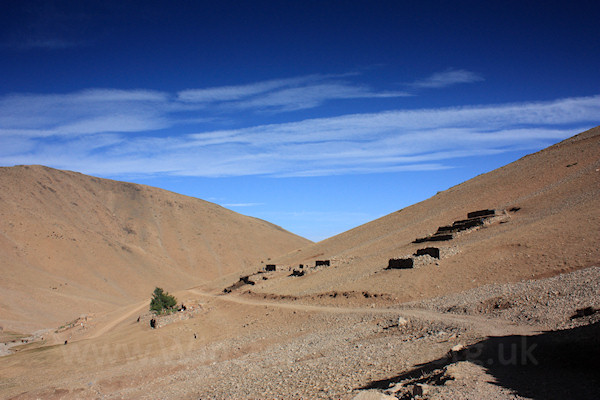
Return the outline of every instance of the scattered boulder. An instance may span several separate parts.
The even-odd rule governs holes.
[[[451,350],[453,352],[459,352],[466,349],[466,347],[462,344],[458,344],[454,346],[453,346]]]
[[[316,260],[315,263],[315,267],[322,266],[330,266],[330,260]]]
[[[448,358],[452,360],[453,362],[466,360],[467,356],[467,347],[462,344],[458,344],[454,346],[453,346],[451,350],[448,352]]]
[[[398,326],[401,327],[407,325],[409,321],[403,317],[401,315],[398,319]]]
[[[403,382],[400,383],[392,384],[392,385],[388,390],[387,388],[387,392],[393,394],[402,391],[406,389]]]
[[[276,271],[276,265],[274,264],[268,264],[265,266],[265,270],[268,272],[272,271]]]
[[[430,392],[430,386],[426,384],[421,383],[419,384],[414,384],[412,387],[412,395],[413,397],[420,396],[428,396]]]
[[[571,319],[582,318],[582,317],[594,315],[596,313],[600,310],[592,307],[584,307],[586,308],[581,308],[576,310],[575,314],[571,316]]]
[[[301,271],[294,269],[290,275],[288,276],[295,276],[299,277],[304,275],[306,273],[303,271]]]

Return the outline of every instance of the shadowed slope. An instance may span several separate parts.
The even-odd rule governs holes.
[[[448,380],[454,380],[452,373],[448,373],[447,367],[461,361],[467,361],[484,367],[489,374],[495,378],[494,384],[504,387],[521,396],[533,399],[564,399],[568,398],[589,399],[597,398],[597,394],[600,387],[600,377],[597,372],[597,361],[600,354],[600,324],[597,322],[589,325],[568,329],[544,332],[540,334],[523,336],[517,335],[490,337],[469,346],[458,353],[454,353],[418,366],[414,369],[391,378],[372,382],[361,389],[386,389],[401,381],[442,386]]]
[[[0,323],[5,326],[32,328],[56,325],[86,312],[102,311],[148,297],[156,285],[171,291],[236,272],[267,258],[296,249],[311,242],[267,222],[241,215],[212,203],[146,186],[97,178],[67,171],[62,171],[40,166],[18,166],[0,169],[0,273],[2,277],[0,296]]]

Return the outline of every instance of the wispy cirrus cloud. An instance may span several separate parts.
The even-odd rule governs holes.
[[[276,79],[248,84],[194,89],[189,89],[178,92],[177,99],[184,102],[203,103],[211,103],[216,102],[242,100],[252,96],[287,87],[292,87],[322,80],[327,76],[319,75],[310,75],[306,76],[284,79]]]
[[[0,98],[0,135],[9,133],[27,136],[43,136],[80,134],[93,134],[109,132],[125,132],[146,131],[164,128],[170,124],[166,119],[167,111],[170,106],[168,94],[154,91],[142,90],[90,89],[74,93],[62,94],[22,94],[8,95]]]
[[[222,204],[222,206],[229,208],[248,207],[254,207],[264,205],[264,203],[229,203],[225,204]]]
[[[210,120],[214,113],[221,115],[242,110],[247,111],[276,113],[316,108],[330,101],[353,99],[376,99],[412,96],[405,91],[377,91],[367,85],[348,80],[358,74],[333,75],[309,75],[284,79],[267,80],[243,85],[184,90],[174,94],[149,90],[91,89],[65,94],[16,94],[0,97],[0,134],[8,134],[28,136],[45,136],[79,134],[92,134],[112,132],[142,132],[167,128],[172,126]],[[427,79],[438,84],[470,80],[466,71],[450,71],[452,77]]]
[[[435,73],[428,77],[414,82],[409,85],[415,88],[442,88],[458,84],[478,82],[485,80],[482,76],[473,72],[461,69],[456,70],[454,69],[450,69],[443,72]]]
[[[13,94],[0,97],[0,163],[5,165],[18,164],[42,164],[103,175],[158,174],[211,177],[256,175],[277,176],[309,176],[431,170],[453,168],[455,159],[525,149],[535,150],[600,123],[600,96],[558,99],[554,101],[405,110],[393,110],[297,120],[287,118],[288,122],[266,123],[267,118],[255,118],[252,125],[236,119],[240,110],[261,112],[267,110],[279,112],[318,107],[328,101],[358,98],[367,99],[405,96],[403,92],[377,90],[353,81],[355,74],[339,75],[310,75],[286,79],[270,80],[244,85],[188,90],[175,93],[147,90],[91,89],[65,94]],[[438,87],[477,79],[464,71],[449,71],[422,81],[423,87]],[[235,129],[226,129],[210,120],[214,117],[230,120]]]
[[[222,107],[228,109],[250,109],[262,111],[281,112],[287,112],[317,107],[330,100],[403,97],[412,95],[402,91],[388,91],[380,92],[373,90],[367,86],[342,80],[350,74],[341,75],[311,75],[286,79],[269,80],[245,85],[216,87],[200,89],[188,89],[177,93],[177,100],[189,104],[217,107]]]
[[[325,102],[329,100],[371,98],[407,97],[411,95],[405,92],[375,92],[366,87],[357,86],[340,83],[326,83],[300,87],[287,88],[274,92],[265,94],[264,96],[239,102],[233,106],[237,108],[245,108],[265,110],[292,111],[317,107]]]
[[[101,175],[156,174],[210,177],[260,175],[279,177],[300,176],[315,176],[446,169],[455,167],[455,159],[527,149],[539,149],[599,123],[600,96],[559,99],[555,101],[390,111],[347,115],[229,129],[200,129],[194,121],[199,115],[197,109],[184,109],[177,97],[163,92],[104,90],[98,89],[63,95],[11,95],[0,99],[0,163],[4,165],[21,164],[42,164]],[[197,129],[195,133],[178,134],[172,127],[183,127],[189,132]]]
[[[0,97],[0,135],[46,136],[116,132],[142,132],[163,129],[178,125],[208,121],[216,115],[222,115],[242,110],[260,112],[285,112],[319,107],[328,101],[350,99],[388,98],[407,96],[405,92],[391,91],[376,91],[365,85],[341,80],[354,74],[310,75],[291,78],[265,81],[245,85],[186,90],[175,94],[148,90],[91,89],[65,94],[13,94]]]

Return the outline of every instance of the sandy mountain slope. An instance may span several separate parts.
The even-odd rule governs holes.
[[[78,323],[28,336],[0,330],[0,353],[7,354],[0,364],[0,397],[17,400],[44,398],[79,399],[179,399],[183,398],[238,399],[286,398],[363,400],[367,398],[492,399],[596,399],[600,386],[595,360],[600,356],[600,275],[599,260],[600,128],[595,128],[516,162],[445,191],[428,200],[319,243],[272,258],[278,269],[269,273],[259,261],[246,263],[244,270],[248,283],[223,293],[224,286],[239,282],[240,270],[194,286],[173,293],[190,307],[173,315],[155,316],[148,311],[148,298],[100,313]],[[480,209],[495,209],[497,215],[481,226],[460,232],[449,241],[411,243]],[[139,225],[117,226],[105,236],[115,247],[128,238],[127,245],[141,257],[143,253],[132,243],[145,231]],[[436,246],[441,258],[414,257],[415,268],[384,270],[390,257],[409,257],[419,249]],[[172,197],[173,209],[146,207],[159,215],[178,210]],[[330,260],[331,265],[314,268],[315,260]],[[39,267],[27,277],[35,282],[36,273],[50,274]],[[153,317],[159,322],[156,330],[148,324]],[[293,267],[303,276],[289,276]],[[158,258],[170,260],[172,256],[159,254]],[[13,251],[13,258],[28,256]]]
[[[253,292],[298,296],[309,299],[324,293],[332,294],[347,292],[346,298],[362,297],[363,293],[384,294],[406,301],[457,292],[488,283],[508,282],[554,275],[592,265],[600,261],[600,127],[596,127],[522,159],[441,192],[429,199],[298,251],[276,260],[283,272],[250,288]],[[486,220],[484,226],[457,233],[451,241],[412,243],[416,239],[434,234],[438,227],[452,225],[454,221],[466,219],[469,212],[484,209],[496,209],[496,216]],[[440,248],[440,259],[414,256],[416,268],[384,271],[389,259],[409,257],[424,247]],[[298,268],[299,264],[304,264],[305,276],[289,277],[289,268]],[[331,266],[315,268],[315,260],[331,260]]]
[[[242,215],[205,201],[146,186],[91,177],[73,172],[57,170],[41,166],[18,166],[0,169],[0,325],[20,331],[58,325],[86,313],[100,312],[147,298],[156,285],[172,291],[234,273],[268,258],[302,247],[310,242],[267,222]]]

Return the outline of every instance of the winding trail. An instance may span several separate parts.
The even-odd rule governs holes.
[[[383,308],[341,307],[301,304],[300,303],[280,302],[253,299],[230,294],[226,295],[217,295],[205,292],[192,288],[188,292],[220,301],[235,303],[251,306],[270,307],[307,312],[336,313],[393,314],[407,318],[417,319],[440,322],[453,325],[467,325],[485,336],[528,335],[534,335],[540,333],[539,329],[528,325],[522,325],[500,319],[474,315],[460,315],[448,313],[442,313],[430,310],[398,307]]]
[[[208,298],[216,302],[225,302],[258,307],[268,307],[306,312],[338,314],[382,314],[401,316],[405,318],[439,322],[451,325],[466,325],[483,336],[532,335],[540,333],[539,328],[518,324],[505,320],[476,315],[461,315],[449,313],[445,313],[424,309],[397,307],[378,307],[374,308],[314,305],[299,303],[256,299],[230,294],[225,295],[205,292],[195,288],[191,288],[182,292],[205,298]],[[86,338],[95,339],[109,332],[121,323],[147,308],[149,302],[145,301],[136,305],[128,311],[107,323]]]

